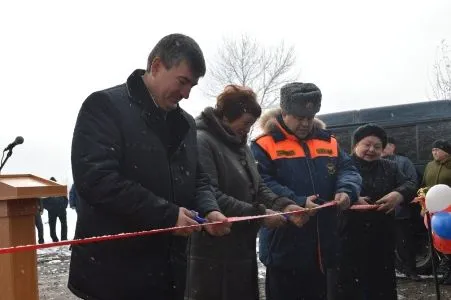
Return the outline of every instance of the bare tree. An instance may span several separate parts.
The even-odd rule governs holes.
[[[288,82],[295,81],[299,75],[294,69],[296,61],[294,46],[286,47],[282,40],[276,47],[265,47],[255,39],[243,34],[241,37],[236,39],[224,38],[223,43],[218,50],[217,56],[208,69],[210,80],[207,87],[206,95],[214,97],[228,84],[236,84],[246,86],[252,88],[257,94],[259,103],[263,109],[269,108],[279,101],[279,91],[281,86]]]
[[[433,75],[431,84],[434,98],[438,100],[451,100],[451,62],[450,55],[451,57],[451,52],[448,47],[446,40],[442,40],[440,45],[437,48],[436,60],[433,66]]]

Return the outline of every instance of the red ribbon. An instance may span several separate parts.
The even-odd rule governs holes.
[[[124,233],[79,239],[69,240],[49,243],[17,246],[4,248],[0,248],[0,254],[16,253],[18,252],[35,250],[70,245],[84,244],[104,241],[121,239],[165,233],[171,232],[185,228],[188,228],[202,226],[223,224],[223,222],[211,222],[202,224],[185,226],[164,228],[138,232]],[[288,215],[306,213],[337,205],[337,201],[332,201],[313,208],[281,213],[277,213],[268,215],[246,216],[240,217],[231,217],[227,218],[228,223],[232,223],[266,218],[268,217],[278,215]],[[367,210],[377,208],[379,205],[354,205],[349,208],[352,210]]]

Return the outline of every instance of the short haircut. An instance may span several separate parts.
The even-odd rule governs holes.
[[[216,115],[221,118],[225,117],[231,122],[232,122],[239,118],[245,113],[249,113],[257,119],[261,116],[261,107],[257,101],[257,97],[255,93],[252,89],[243,86],[235,85],[228,85],[221,94],[217,97],[217,101],[215,111]]]
[[[182,34],[171,34],[162,38],[156,45],[148,56],[147,68],[147,72],[150,72],[152,64],[155,58],[160,58],[165,67],[169,69],[180,64],[183,60],[187,63],[194,77],[199,78],[204,76],[206,72],[206,65],[203,53],[196,41],[190,37]]]

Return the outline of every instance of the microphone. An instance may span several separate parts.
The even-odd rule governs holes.
[[[10,150],[11,150],[16,146],[23,143],[24,142],[24,138],[21,136],[17,136],[15,140],[13,141],[15,142],[10,143],[4,150],[4,152]]]

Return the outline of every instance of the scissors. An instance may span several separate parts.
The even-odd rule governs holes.
[[[198,212],[197,212],[193,210],[190,211],[194,214],[194,215],[193,219],[200,224],[207,223],[208,221],[208,220],[199,216]]]

